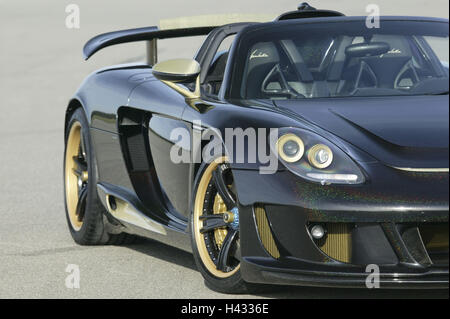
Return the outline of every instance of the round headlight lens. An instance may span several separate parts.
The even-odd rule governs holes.
[[[292,140],[288,140],[283,146],[283,153],[290,157],[293,157],[299,153],[300,147],[298,143]]]
[[[316,144],[318,145],[315,145],[309,150],[308,155],[308,159],[311,164],[312,165],[317,168],[322,169],[326,168],[330,166],[333,160],[333,154],[331,150],[328,146],[321,144]]]
[[[299,161],[302,157],[304,153],[304,144],[300,137],[294,134],[287,134],[280,137],[277,143],[278,147],[277,146],[279,156],[285,161],[289,163],[293,163]]]

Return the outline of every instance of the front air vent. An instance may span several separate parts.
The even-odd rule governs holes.
[[[327,255],[331,258],[335,260],[347,263],[351,262],[352,245],[351,244],[351,230],[352,228],[350,224],[344,223],[326,223],[325,227],[327,231],[326,236],[320,239],[315,241],[318,247]]]
[[[254,209],[255,218],[257,226],[258,232],[261,242],[265,249],[272,257],[277,259],[280,258],[280,253],[277,246],[272,233],[264,208],[261,206],[255,206]]]

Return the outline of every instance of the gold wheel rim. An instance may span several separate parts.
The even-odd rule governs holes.
[[[199,183],[195,199],[194,208],[194,224],[193,222],[195,239],[199,255],[203,264],[211,274],[219,278],[228,278],[234,275],[240,268],[240,264],[235,267],[234,269],[229,272],[225,272],[218,270],[208,251],[203,234],[199,231],[203,227],[203,223],[200,217],[203,213],[206,192],[209,184],[212,178],[212,174],[219,164],[226,163],[227,157],[222,157],[217,159],[208,166],[203,175]],[[219,205],[224,202],[218,194],[214,201],[214,214],[223,213],[223,206]],[[222,229],[218,229],[214,231],[214,237],[217,243],[222,243],[227,231]]]
[[[77,209],[79,198],[79,183],[80,179],[85,182],[88,180],[87,171],[82,172],[80,177],[75,173],[77,166],[73,158],[79,155],[81,144],[81,124],[78,122],[74,122],[70,130],[69,135],[67,140],[65,160],[65,185],[66,205],[71,226],[75,231],[79,231],[81,229],[83,222],[79,220],[77,213]]]

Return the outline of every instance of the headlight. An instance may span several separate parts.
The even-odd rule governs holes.
[[[304,144],[300,137],[294,134],[285,134],[278,139],[277,146],[278,153],[283,160],[289,163],[293,163],[299,161],[303,157],[304,151]]]
[[[329,167],[333,160],[333,153],[331,149],[327,146],[323,144],[315,144],[308,152],[308,159],[311,165],[319,169],[324,169],[328,167]]]
[[[334,144],[322,137],[310,131],[294,128],[281,128],[279,131],[279,137],[276,146],[276,151],[285,167],[295,174],[305,179],[324,184],[359,184],[365,181],[364,175],[359,167],[347,154]]]

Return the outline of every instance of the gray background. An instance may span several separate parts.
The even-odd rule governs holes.
[[[283,12],[295,9],[300,0],[235,0],[217,1],[205,0],[97,1],[77,0],[66,1],[56,0],[0,0],[0,132],[0,298],[71,298],[94,297],[131,298],[135,297],[154,298],[209,298],[224,297],[205,288],[200,274],[196,271],[191,254],[154,242],[126,247],[82,247],[74,244],[68,231],[64,215],[62,181],[63,135],[64,109],[69,99],[87,74],[103,66],[143,59],[144,44],[132,44],[104,50],[87,62],[82,61],[81,48],[90,37],[103,32],[158,24],[159,19],[191,15],[223,13],[271,13],[274,17]],[[364,1],[356,0],[317,0],[310,3],[316,7],[339,10],[349,15],[365,15],[366,4],[376,3],[380,6],[382,15],[418,15],[448,17],[449,2],[445,0]],[[448,297],[448,292],[381,291],[299,288],[280,287],[253,297],[306,297],[313,298],[334,297],[338,298],[357,297]],[[170,40],[161,44],[161,58],[169,58],[175,56],[169,51],[191,57],[199,40],[179,42]],[[79,4],[81,11],[81,28],[77,30],[65,28],[65,6],[71,3]],[[78,264],[81,269],[81,288],[72,290],[65,288],[66,264]]]

